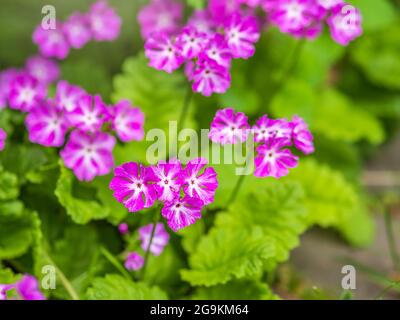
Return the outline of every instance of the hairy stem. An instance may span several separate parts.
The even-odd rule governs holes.
[[[148,263],[148,261],[150,254],[150,250],[153,240],[154,237],[157,224],[159,222],[160,214],[157,209],[156,211],[155,209],[153,226],[150,239],[148,245],[146,249],[143,267],[142,270],[141,278],[143,279],[145,275],[146,268]]]
[[[399,267],[399,261],[400,263],[399,257],[397,251],[395,239],[393,231],[393,227],[391,214],[389,208],[385,208],[384,213],[385,225],[386,231],[386,235],[388,243],[390,253],[393,265],[395,270],[400,270]]]

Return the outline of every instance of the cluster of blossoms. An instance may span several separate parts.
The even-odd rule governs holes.
[[[201,218],[201,212],[203,208],[213,202],[216,190],[218,186],[217,174],[212,167],[206,167],[208,161],[203,158],[197,158],[189,161],[185,167],[177,160],[171,160],[168,162],[161,162],[154,166],[146,167],[141,164],[135,163],[127,163],[119,167],[115,168],[114,176],[110,184],[110,189],[114,191],[114,197],[126,207],[131,212],[136,212],[154,205],[157,200],[163,203],[162,216],[167,219],[168,225],[175,232],[194,223]]]
[[[119,36],[121,25],[121,19],[111,7],[104,0],[100,0],[93,4],[87,13],[74,12],[65,22],[57,21],[55,29],[45,28],[42,24],[36,27],[32,37],[33,41],[37,45],[42,56],[49,58],[65,59],[68,55],[71,48],[80,49],[90,41],[111,41],[115,39]]]
[[[39,289],[39,284],[36,278],[30,275],[23,275],[22,279],[13,284],[0,284],[0,300],[7,300],[9,292],[11,293],[9,299],[16,300],[14,299],[23,300],[45,300],[46,298]]]
[[[247,59],[254,55],[256,42],[260,39],[260,27],[273,25],[278,27],[281,32],[287,33],[297,38],[315,39],[323,30],[324,23],[328,24],[333,39],[340,44],[346,45],[362,34],[361,17],[359,10],[341,0],[210,0],[206,9],[202,10],[195,10],[186,23],[183,23],[183,5],[175,0],[152,0],[147,6],[143,7],[138,16],[142,36],[145,40],[145,53],[150,61],[150,66],[170,73],[184,65],[187,78],[192,82],[193,91],[209,96],[215,93],[225,93],[230,86],[230,68],[232,59],[242,58]],[[259,15],[260,11],[264,11],[265,15]]]
[[[231,108],[227,108],[218,111],[212,122],[209,137],[214,143],[227,144],[244,143],[251,135],[254,139],[257,154],[254,160],[255,168],[254,175],[259,178],[266,177],[274,177],[278,179],[289,174],[289,169],[297,166],[299,158],[289,148],[293,146],[305,154],[310,154],[314,152],[313,136],[309,130],[307,125],[302,118],[296,116],[290,121],[283,119],[272,119],[265,115],[258,119],[255,125],[251,128],[248,122],[248,118],[244,113],[236,112]]]
[[[141,247],[144,252],[147,252],[148,248],[151,254],[158,256],[162,253],[165,247],[168,243],[170,237],[168,233],[165,229],[163,223],[157,223],[152,240],[151,239],[152,234],[154,225],[150,224],[144,226],[138,229],[140,244]],[[126,269],[131,270],[138,270],[142,268],[144,264],[144,258],[137,252],[129,252],[126,257],[125,264]],[[122,234],[126,234],[128,231],[127,224],[119,224],[119,230]],[[151,240],[151,244],[149,248],[149,246]]]

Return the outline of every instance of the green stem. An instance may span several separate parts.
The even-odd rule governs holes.
[[[193,91],[191,86],[190,83],[189,83],[187,91],[185,95],[185,96],[178,124],[178,134],[183,129],[185,122],[189,109],[191,100],[193,95]]]
[[[393,231],[392,217],[388,208],[385,208],[384,213],[385,224],[386,232],[387,239],[390,253],[393,264],[395,270],[399,271],[400,270],[399,265],[399,257],[397,251],[395,239]]]
[[[239,192],[242,186],[245,179],[246,175],[241,175],[237,181],[237,182],[233,190],[227,203],[228,205],[233,203],[236,199]]]
[[[146,249],[143,267],[142,270],[141,278],[143,279],[145,275],[146,268],[147,266],[150,253],[150,249],[152,244],[155,233],[156,227],[160,217],[160,214],[157,209],[156,211],[155,209],[153,226],[150,238],[148,245]]]
[[[100,251],[105,258],[127,279],[131,280],[131,276],[119,262],[106,248],[102,247],[101,246]]]
[[[385,294],[391,290],[392,288],[396,287],[400,288],[400,281],[397,281],[393,282],[388,286],[381,291],[375,298],[374,300],[379,300],[383,298]]]

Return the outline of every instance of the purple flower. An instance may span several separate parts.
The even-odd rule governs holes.
[[[157,33],[159,34],[154,34],[148,38],[145,44],[145,55],[150,61],[149,65],[154,68],[158,70],[162,70],[171,73],[178,68],[184,63],[184,59],[181,55],[178,48],[165,33]]]
[[[68,112],[72,112],[78,107],[78,103],[80,99],[86,92],[79,87],[71,85],[66,81],[61,81],[57,83],[56,96],[56,101],[59,106]]]
[[[150,251],[153,255],[158,256],[163,252],[164,248],[168,243],[170,237],[168,233],[165,229],[163,223],[157,223],[154,233],[153,239],[150,247]],[[153,229],[153,224],[149,224],[140,228],[139,229],[139,238],[141,242],[141,246],[144,251],[147,251],[151,237]]]
[[[107,1],[103,0],[99,0],[91,6],[89,13],[87,14],[88,20],[93,38],[98,41],[112,41],[116,39],[119,35],[122,23],[121,19],[115,11],[115,10],[108,5]]]
[[[227,109],[218,110],[211,124],[211,129],[209,135],[210,140],[216,143],[224,144],[233,144],[245,142],[247,138],[247,131],[250,127],[248,123],[248,118],[244,113],[240,112],[235,113],[235,111],[231,108],[225,108]]]
[[[15,288],[17,292],[21,299],[26,300],[44,300],[46,299],[39,289],[39,284],[38,280],[34,277],[30,275],[24,275],[22,279],[15,284]]]
[[[0,110],[5,108],[7,106],[12,83],[17,76],[21,74],[21,72],[15,69],[10,68],[0,72]]]
[[[157,199],[157,193],[154,184],[158,180],[154,177],[152,168],[147,168],[140,164],[132,162],[123,165],[114,169],[114,176],[110,183],[110,189],[114,191],[114,196],[119,202],[123,203],[130,212],[136,212],[142,210],[142,209],[151,207]]]
[[[257,147],[257,155],[255,158],[255,170],[254,175],[259,178],[266,177],[274,177],[278,179],[289,174],[289,170],[287,169],[296,167],[298,163],[298,157],[292,154],[291,150],[284,148],[291,145],[291,141],[284,138],[279,138],[277,139],[273,139],[268,142]]]
[[[6,132],[1,128],[0,129],[0,151],[4,150],[5,146],[5,143],[7,136]]]
[[[352,41],[358,37],[362,35],[363,31],[362,26],[362,17],[359,10],[351,5],[344,4],[336,7],[332,10],[332,14],[329,18],[327,22],[330,28],[330,32],[332,37],[334,41],[344,46],[348,45]]]
[[[50,29],[46,30],[40,25],[36,28],[33,34],[33,41],[39,48],[40,53],[45,57],[50,58],[65,59],[68,55],[70,50],[70,46],[63,32],[63,27],[62,23],[58,22],[57,23],[56,29]]]
[[[71,47],[78,49],[82,48],[85,45],[92,39],[92,34],[91,30],[89,26],[88,16],[77,12],[69,16],[69,17],[63,26],[63,30],[66,37]]]
[[[204,49],[207,42],[207,35],[204,33],[198,32],[195,28],[191,27],[185,27],[182,31],[177,37],[176,41],[176,45],[179,49],[180,53],[184,59],[193,59],[197,57]]]
[[[255,51],[255,43],[259,40],[260,36],[258,25],[256,18],[252,16],[242,17],[239,13],[235,13],[226,21],[224,26],[225,32],[225,37],[228,45],[234,58],[241,58],[246,59],[254,55]]]
[[[160,201],[171,201],[179,194],[181,186],[181,181],[178,181],[182,170],[181,165],[178,161],[171,161],[168,163],[160,163],[156,166],[152,166],[153,173],[159,181],[155,185],[156,190]]]
[[[114,165],[112,151],[116,142],[115,138],[109,134],[103,133],[90,134],[75,130],[71,134],[65,148],[60,153],[66,167],[72,169],[76,177],[81,181],[91,181],[97,176],[105,175],[109,173]]]
[[[112,126],[120,140],[124,142],[129,142],[135,140],[142,140],[144,136],[144,113],[138,108],[134,108],[128,100],[123,100],[119,102],[112,108],[110,110],[112,117]]]
[[[25,112],[30,111],[34,107],[41,103],[45,97],[47,92],[46,88],[36,79],[31,76],[27,74],[23,74],[18,76],[12,81],[10,90],[9,95],[9,100],[10,108],[18,110]]]
[[[83,131],[88,132],[95,132],[100,130],[103,124],[107,120],[108,112],[106,106],[99,95],[94,96],[94,97],[88,94],[83,94],[78,100],[77,106],[72,112],[68,113],[67,118],[70,124]]]
[[[214,93],[219,93],[221,94],[226,92],[230,86],[231,80],[230,74],[228,69],[224,67],[219,65],[214,61],[204,56],[199,59],[198,63],[195,68],[193,75],[193,91],[201,93],[205,96],[210,96]]]
[[[168,36],[173,34],[179,30],[179,29],[183,14],[183,8],[182,4],[176,1],[172,0],[152,0],[148,5],[143,7],[140,11],[138,15],[138,21],[140,25],[141,29],[141,34],[144,39],[146,39],[150,36],[155,33],[164,33],[168,35]]]
[[[196,198],[192,198],[186,195],[182,200],[178,197],[172,201],[165,202],[164,206],[162,209],[162,216],[166,218],[169,226],[175,232],[190,225],[195,224],[196,220],[201,219],[201,211],[204,204],[200,199]]]
[[[193,27],[197,29],[200,32],[208,34],[213,33],[216,27],[216,26],[214,22],[211,17],[210,12],[207,10],[195,10],[190,17],[188,21],[187,26]]]
[[[206,56],[210,59],[214,61],[219,65],[226,68],[230,68],[231,65],[232,55],[224,36],[217,33],[209,41],[204,52]]]
[[[29,58],[26,62],[25,66],[28,73],[39,81],[45,84],[49,84],[53,82],[59,78],[60,74],[60,70],[58,65],[55,61],[41,57],[41,56],[37,55]]]
[[[222,23],[226,20],[225,19],[229,17],[236,12],[240,10],[241,0],[210,0],[208,5],[208,9],[212,16],[214,21],[217,23]]]
[[[33,108],[29,113],[25,121],[29,134],[29,141],[48,147],[59,147],[63,145],[68,127],[64,114],[64,110],[52,101],[43,101],[41,104]]]
[[[8,300],[7,299],[7,291],[8,291],[14,288],[14,285],[10,284],[0,284],[0,301]]]
[[[127,234],[129,232],[129,228],[127,223],[122,223],[118,225],[118,230],[120,234]]]
[[[132,252],[130,253],[129,253],[125,261],[125,267],[127,270],[136,271],[142,268],[144,264],[144,258],[141,256],[136,252]]]
[[[267,142],[271,139],[278,138],[282,138],[291,139],[292,133],[292,127],[290,123],[284,119],[276,119],[278,120],[270,119],[266,114],[259,119],[253,127],[254,134],[254,138],[256,142]]]
[[[188,197],[200,199],[205,206],[213,202],[216,190],[218,187],[217,173],[215,171],[212,167],[208,167],[203,170],[207,163],[207,160],[203,158],[198,158],[190,161],[182,171],[180,179],[182,184],[184,188],[184,192]]]
[[[339,5],[343,3],[343,0],[316,0],[317,4],[321,7],[326,10],[330,10]]]
[[[314,152],[315,151],[314,146],[313,139],[314,139],[312,134],[309,130],[308,126],[303,119],[297,116],[293,117],[293,118],[291,123],[293,127],[293,132],[292,136],[294,143],[295,147],[301,151],[305,154],[310,154]]]

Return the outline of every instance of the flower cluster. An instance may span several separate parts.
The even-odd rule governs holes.
[[[177,160],[171,160],[168,162],[162,162],[155,166],[146,167],[141,164],[135,163],[127,163],[119,167],[115,168],[114,176],[110,184],[110,189],[114,191],[114,197],[126,207],[131,212],[136,212],[153,206],[157,200],[163,203],[162,216],[167,219],[169,227],[175,232],[194,223],[201,218],[201,211],[203,207],[213,202],[215,193],[218,186],[217,175],[215,171],[212,167],[206,167],[208,161],[202,157],[189,161],[185,167]]]
[[[212,122],[209,137],[214,143],[227,144],[232,144],[241,143],[247,140],[251,133],[257,146],[256,149],[257,154],[254,160],[255,168],[254,176],[259,177],[271,177],[280,178],[289,174],[289,169],[297,166],[299,158],[289,148],[293,146],[305,154],[310,154],[314,152],[313,136],[309,130],[307,125],[302,118],[296,116],[290,121],[283,119],[272,119],[265,115],[258,119],[255,125],[251,129],[248,123],[248,118],[244,113],[236,112],[231,108],[227,108],[218,111]]]
[[[35,300],[46,300],[45,296],[40,292],[38,280],[34,277],[26,274],[22,278],[22,279],[13,284],[0,284],[0,300],[7,300],[9,293],[11,295],[10,299]]]
[[[76,12],[69,16],[65,22],[57,21],[55,29],[46,28],[42,25],[37,26],[32,37],[33,41],[38,47],[41,54],[45,57],[50,58],[65,59],[68,55],[71,48],[80,49],[90,41],[111,41],[115,39],[119,36],[121,25],[121,19],[105,0],[99,0],[91,6],[89,12],[85,13]]]
[[[174,0],[152,0],[149,5],[145,6],[138,15],[138,19],[141,26],[142,34],[146,41],[145,46],[145,54],[149,58],[151,67],[170,73],[185,64],[185,72],[188,80],[192,82],[193,91],[201,93],[205,96],[209,96],[215,93],[225,93],[230,86],[231,81],[230,70],[232,59],[247,59],[255,54],[255,45],[260,36],[258,20],[254,14],[237,9],[230,15],[221,14],[219,7],[225,7],[224,1],[210,1],[210,5],[206,10],[194,12],[185,25],[182,24],[183,6]]]

